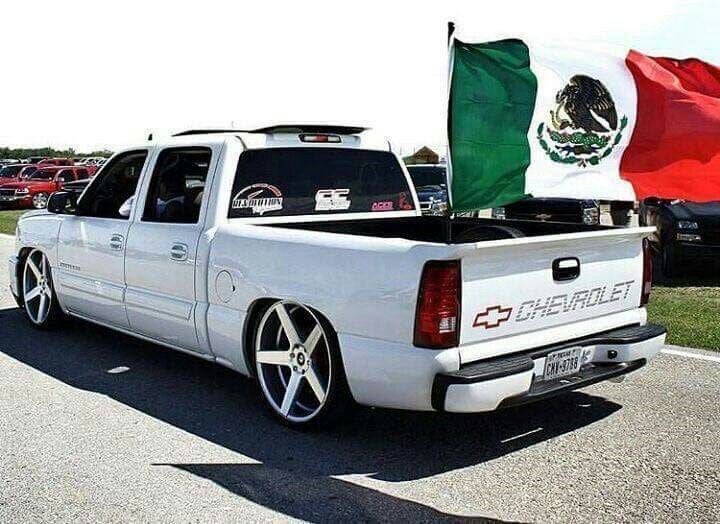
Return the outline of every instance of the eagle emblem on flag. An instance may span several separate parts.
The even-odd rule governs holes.
[[[549,121],[540,124],[537,130],[537,138],[542,148],[553,161],[564,164],[571,164],[584,167],[597,165],[609,155],[622,138],[622,133],[627,126],[628,120],[626,115],[619,119],[614,101],[608,89],[598,80],[589,76],[578,74],[571,77],[569,81],[555,96],[556,107],[549,111]]]

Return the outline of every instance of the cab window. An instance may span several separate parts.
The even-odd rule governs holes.
[[[83,194],[78,202],[76,214],[80,216],[121,219],[125,220],[129,217],[120,214],[120,208],[136,191],[137,185],[148,155],[147,150],[137,150],[121,154],[112,159]]]
[[[400,211],[413,210],[415,205],[407,180],[396,157],[389,152],[354,149],[292,147],[249,150],[241,154],[237,167],[228,214],[229,218]]]
[[[202,202],[211,158],[211,149],[203,147],[192,147],[190,148],[171,148],[163,150],[158,157],[150,182],[144,209],[142,220],[148,222],[181,223],[191,224],[198,222]]]

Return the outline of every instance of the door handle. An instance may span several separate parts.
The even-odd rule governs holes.
[[[124,241],[124,237],[122,235],[118,234],[113,234],[110,238],[110,249],[116,251],[122,250]]]
[[[179,261],[183,261],[187,260],[188,256],[188,248],[186,244],[182,243],[174,243],[171,248],[170,255],[172,260]]]
[[[553,261],[552,267],[553,277],[555,281],[566,281],[573,280],[579,277],[580,273],[580,260],[576,257],[569,257],[565,258],[559,258]]]

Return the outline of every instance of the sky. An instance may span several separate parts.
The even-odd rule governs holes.
[[[465,40],[486,41],[509,36],[543,39],[570,46],[573,41],[600,42],[635,48],[647,54],[679,57],[694,56],[720,65],[720,46],[716,35],[720,20],[720,1],[621,1],[583,2],[503,0],[499,2],[473,1],[287,1],[266,0],[221,2],[213,0],[163,2],[124,0],[42,2],[26,0],[5,2],[0,33],[2,63],[0,87],[0,146],[22,147],[49,146],[87,151],[105,148],[114,149],[144,142],[149,132],[158,137],[189,128],[222,127],[248,128],[278,123],[312,122],[358,124],[375,128],[405,150],[425,144],[437,147],[445,142],[447,79],[447,22],[453,20]]]

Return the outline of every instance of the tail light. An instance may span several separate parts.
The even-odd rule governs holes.
[[[649,301],[652,285],[652,254],[649,240],[646,237],[643,241],[643,272],[642,289],[640,306],[646,305]]]
[[[425,264],[421,279],[416,312],[414,340],[414,346],[436,349],[444,349],[458,345],[459,339],[460,307],[461,286],[460,281],[460,268],[459,261],[432,261]]]
[[[300,140],[303,142],[328,143],[341,143],[341,137],[337,135],[319,134],[300,134]]]

